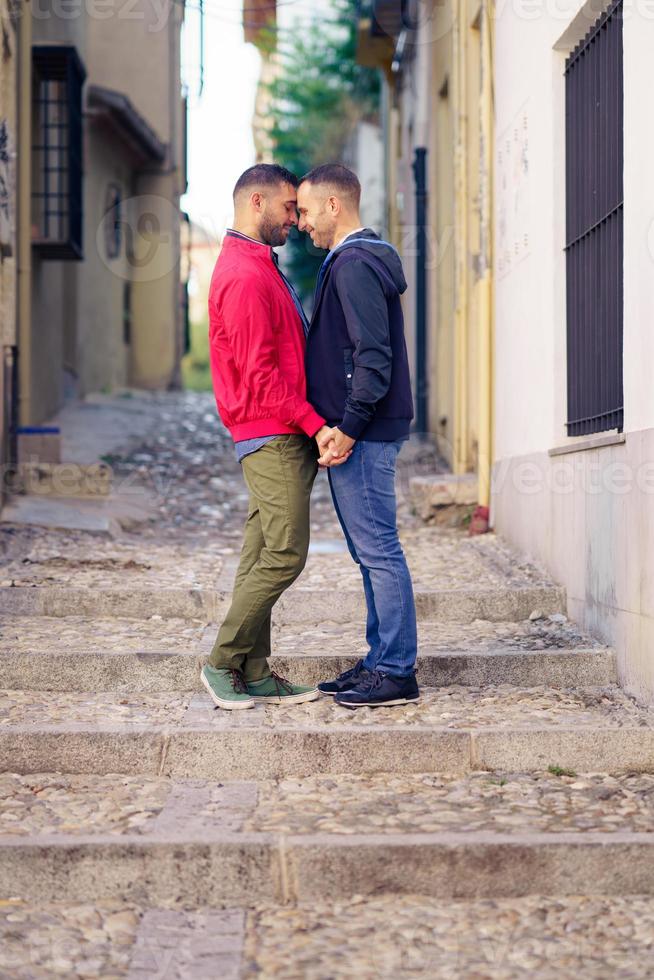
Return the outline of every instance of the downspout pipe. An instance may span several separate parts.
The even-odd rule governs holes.
[[[413,167],[415,182],[415,204],[417,243],[416,268],[416,357],[415,368],[416,390],[416,409],[415,430],[421,439],[425,439],[428,429],[428,388],[427,365],[427,281],[426,274],[427,252],[427,148],[416,146]]]
[[[31,219],[32,67],[32,9],[25,3],[17,22],[17,67],[16,106],[17,159],[16,178],[16,329],[9,371],[12,380],[11,411],[10,464],[15,465],[17,461],[17,444],[16,429],[21,425],[28,425],[32,420],[31,377],[32,348],[31,325],[31,282],[32,278]]]

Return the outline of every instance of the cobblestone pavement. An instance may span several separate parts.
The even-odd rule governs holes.
[[[418,897],[350,901],[337,906],[290,909],[258,909],[249,925],[246,954],[255,974],[282,980],[343,980],[354,975],[359,980],[418,978],[422,980],[513,980],[517,978],[606,980],[610,977],[651,978],[654,931],[654,907],[650,898],[592,898],[489,900],[467,903],[428,901]]]
[[[248,495],[229,435],[219,422],[212,395],[191,393],[152,395],[160,407],[157,429],[146,443],[127,454],[108,457],[116,485],[126,492],[132,487],[145,490],[156,507],[156,518],[113,539],[76,532],[45,531],[40,528],[0,525],[0,550],[3,560],[0,586],[76,585],[90,588],[216,586],[224,574],[231,580],[238,555]],[[546,572],[513,551],[493,534],[468,539],[465,531],[424,525],[409,509],[408,482],[412,474],[421,471],[427,460],[407,447],[399,458],[397,489],[401,531],[416,587],[445,589],[552,584]],[[326,473],[317,477],[313,495],[312,524],[313,554],[297,587],[307,588],[333,583],[336,574],[345,586],[360,587],[360,577],[346,550],[330,497]],[[331,558],[327,564],[319,559],[326,549]]]
[[[161,617],[156,615],[144,621],[134,619],[77,617],[28,617],[18,616],[6,617],[0,625],[0,651],[25,652],[37,652],[47,650],[51,652],[74,651],[114,652],[141,651],[197,652],[205,632],[205,623],[200,620],[195,621]]]
[[[259,705],[245,712],[217,711],[207,694],[154,694],[0,691],[0,727],[27,725],[81,727],[91,724],[123,727],[196,725],[199,721],[208,728],[261,727],[267,728],[298,727],[437,727],[466,730],[492,726],[517,728],[590,727],[654,727],[654,709],[640,707],[617,687],[565,691],[541,687],[523,689],[509,685],[478,688],[454,685],[440,689],[422,688],[420,702],[397,707],[352,710],[336,705],[333,699],[325,696],[314,702],[290,706]]]
[[[61,724],[73,728],[91,725],[125,727],[151,725],[172,725],[181,723],[189,702],[189,697],[175,694],[151,695],[131,695],[127,694],[101,695],[70,692],[58,693],[26,691],[0,691],[0,725],[37,725],[45,727]]]
[[[598,639],[582,630],[570,621],[561,622],[561,615],[556,613],[554,621],[547,616],[537,621],[505,622],[493,622],[478,620],[468,624],[418,622],[419,649],[427,647],[439,650],[481,653],[500,650],[504,651],[550,649],[599,649],[604,646]],[[280,654],[292,654],[305,645],[337,654],[349,655],[358,650],[365,653],[366,648],[360,624],[352,623],[322,623],[302,628],[302,644],[297,632],[291,625],[280,628],[273,625],[276,652]]]
[[[30,906],[11,900],[0,904],[0,975],[15,980],[48,980],[52,977],[146,980],[187,978],[236,980],[240,977],[259,977],[265,980],[431,980],[576,980],[607,980],[614,977],[642,980],[651,977],[654,952],[654,906],[649,896],[489,899],[466,902],[439,901],[418,896],[391,897],[289,908],[260,906],[247,913],[243,946],[242,913],[169,912],[154,914],[137,906],[118,903]],[[164,935],[154,927],[163,918]]]
[[[26,652],[53,651],[97,652],[158,651],[197,653],[213,641],[218,628],[200,619],[192,620],[163,617],[155,614],[144,620],[125,618],[95,618],[87,616],[51,617],[10,616],[0,622],[0,651]],[[420,621],[418,625],[419,647],[451,652],[464,651],[482,654],[500,650],[504,652],[541,650],[602,649],[605,645],[595,637],[578,628],[574,623],[546,617],[535,622],[528,620],[513,623],[478,620],[467,624]],[[295,654],[299,651],[349,656],[366,653],[363,623],[322,622],[318,624],[282,625],[273,622],[273,643],[276,654]]]
[[[132,833],[142,831],[160,812],[169,794],[170,784],[167,780],[144,777],[128,777],[123,775],[95,776],[56,775],[45,773],[26,776],[4,772],[0,777],[0,834],[24,837],[35,834],[64,833]]]
[[[293,706],[261,706],[244,713],[211,711],[206,723],[219,727],[229,727],[258,725],[274,728],[286,725],[305,726],[349,727],[390,725],[395,727],[434,726],[455,729],[474,729],[492,726],[519,728],[530,727],[547,728],[566,725],[611,727],[638,726],[651,728],[654,723],[654,711],[637,705],[618,688],[608,688],[568,691],[543,688],[522,689],[508,685],[480,688],[452,686],[440,689],[423,688],[419,703],[395,707],[352,710],[336,705],[331,698],[324,697],[314,702]],[[191,706],[212,706],[207,696],[200,694],[192,697]],[[16,717],[20,717],[21,711],[18,707]],[[197,708],[192,712],[197,719]]]
[[[595,651],[610,663],[610,650],[560,613],[545,614],[537,608],[522,622],[419,622],[421,647],[465,654],[562,651],[590,651],[582,686],[462,685],[423,688],[419,705],[349,712],[328,699],[293,707],[259,706],[244,713],[217,712],[204,691],[129,688],[132,666],[103,694],[89,665],[94,654],[146,654],[144,671],[162,654],[175,654],[183,669],[208,652],[217,627],[201,618],[109,617],[110,603],[102,616],[7,616],[0,625],[0,652],[14,672],[0,695],[0,736],[8,745],[46,740],[66,763],[66,745],[83,746],[97,770],[117,766],[113,744],[138,744],[125,773],[81,775],[74,754],[70,773],[30,772],[43,762],[0,774],[0,872],[24,882],[14,856],[42,875],[41,859],[63,868],[61,904],[34,903],[0,886],[0,978],[34,980],[54,977],[141,980],[238,980],[252,976],[272,980],[404,980],[486,980],[647,977],[654,974],[654,904],[649,896],[624,893],[616,896],[488,898],[458,901],[389,893],[384,874],[363,886],[375,897],[283,905],[302,889],[267,888],[280,901],[264,903],[261,890],[247,892],[250,868],[244,856],[235,876],[249,901],[188,905],[183,891],[171,893],[170,908],[148,908],[149,894],[142,906],[117,898],[112,869],[91,865],[100,846],[146,883],[144,851],[178,883],[189,840],[202,870],[222,872],[207,841],[266,839],[281,853],[287,838],[321,834],[341,862],[355,832],[378,841],[391,834],[409,849],[421,834],[457,836],[457,847],[469,850],[478,835],[524,835],[542,882],[549,866],[537,835],[549,834],[573,849],[585,847],[585,835],[600,835],[600,853],[634,834],[643,850],[619,851],[618,859],[645,861],[654,825],[654,776],[650,773],[576,772],[555,766],[559,732],[583,733],[595,766],[595,734],[627,743],[654,728],[654,711],[592,678]],[[148,400],[148,414],[157,424],[136,448],[105,457],[122,492],[145,491],[157,517],[124,528],[117,537],[0,524],[1,588],[14,591],[66,587],[101,593],[199,589],[229,591],[237,563],[248,496],[229,436],[219,423],[212,395],[167,393],[133,396]],[[407,445],[400,458],[397,486],[401,536],[417,590],[476,591],[553,585],[545,570],[514,551],[492,533],[471,539],[464,530],[424,524],[409,510],[408,480],[434,464],[428,449]],[[305,573],[293,589],[310,595],[360,589],[360,575],[347,552],[323,472],[315,482],[311,552]],[[274,652],[283,656],[351,655],[366,651],[361,622],[342,621],[337,607],[326,621],[273,625]],[[189,779],[189,769],[164,767],[165,756],[148,749],[147,764],[137,757],[154,729],[163,744],[174,744],[178,732],[193,746],[207,731],[216,745],[239,742],[233,780]],[[453,743],[482,728],[500,729],[497,771],[466,771],[471,755],[452,751],[452,772],[414,773],[401,745],[409,739],[422,759],[442,728]],[[316,771],[301,778],[244,780],[243,746],[247,741],[255,778],[264,735],[270,776],[304,769],[273,768],[274,752],[304,741],[307,731],[324,751]],[[387,772],[374,756],[371,775],[327,775],[330,746],[379,745],[373,729],[388,731]],[[20,689],[29,665],[30,688],[38,688],[38,671],[49,669],[47,654],[84,654],[89,686],[64,690],[78,664],[68,666],[59,690]],[[552,765],[537,752],[538,771],[512,771],[503,751],[512,730],[531,730],[537,744],[546,730]],[[510,867],[479,875],[470,863],[470,895],[512,879]],[[110,756],[98,746],[103,731],[109,730]],[[104,684],[118,658],[104,657]],[[82,902],[81,881],[99,900]],[[381,866],[386,854],[376,853],[371,864]],[[39,883],[25,893],[40,897]]]
[[[0,537],[6,549],[0,586],[28,586],[60,585],[96,588],[127,587],[218,587],[225,570],[228,577],[233,574],[240,546],[242,513],[235,534],[228,534],[218,526],[203,532],[200,540],[185,542],[181,526],[175,531],[180,540],[176,546],[152,540],[150,527],[125,533],[117,540],[93,539],[91,558],[89,538],[77,532],[42,532],[36,537],[32,529],[0,529]],[[515,565],[505,545],[492,534],[484,536],[484,540],[467,538],[464,532],[427,526],[419,531],[407,527],[408,515],[402,515],[401,538],[410,563],[415,588],[459,589],[475,587],[493,588],[497,587],[547,585],[552,583],[541,570],[527,564]],[[320,475],[312,500],[318,528],[314,526],[312,551],[306,569],[296,587],[315,588],[338,579],[344,589],[360,586],[360,575],[345,548],[340,527],[334,523],[331,500],[323,498],[325,476]],[[330,560],[327,566],[320,557],[330,545]]]
[[[522,831],[531,833],[614,832],[654,833],[654,775],[641,773],[611,776],[604,773],[566,774],[557,770],[528,773],[413,774],[335,775],[243,783],[122,775],[0,774],[0,837],[27,838],[37,835],[145,835],[161,829],[160,815],[173,809],[181,820],[209,832],[223,826],[225,812],[229,810],[231,829],[247,832],[295,834],[461,833]]]
[[[576,831],[614,832],[618,830],[651,833],[654,829],[654,777],[646,773],[614,777],[604,774],[556,775],[547,771],[532,773],[475,773],[465,776],[434,774],[386,775],[363,777],[318,776],[261,784],[259,802],[245,829],[293,834],[326,832],[340,834],[393,832],[420,833],[456,832],[460,833],[521,831],[557,833]]]
[[[17,980],[47,980],[54,976],[65,978],[101,978],[108,980],[127,977],[142,910],[119,903],[63,905],[31,907],[17,901],[8,900],[0,903],[0,976]]]

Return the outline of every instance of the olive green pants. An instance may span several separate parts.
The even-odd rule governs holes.
[[[228,668],[242,670],[247,681],[262,679],[270,673],[267,661],[271,653],[271,609],[281,595],[300,575],[306,563],[310,534],[310,496],[318,468],[317,463],[318,454],[316,441],[306,436],[292,434],[279,436],[242,460],[243,474],[250,493],[249,508],[240,560],[234,584],[231,605],[221,626],[209,660],[213,668]]]

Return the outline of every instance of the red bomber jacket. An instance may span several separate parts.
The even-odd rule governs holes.
[[[209,294],[209,328],[210,362],[214,391],[220,417],[236,442],[262,436],[292,433],[314,436],[325,422],[306,400],[305,339],[302,322],[292,297],[273,260],[271,247],[240,235],[227,233],[212,276]]]

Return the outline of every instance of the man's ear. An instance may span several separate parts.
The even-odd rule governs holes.
[[[332,215],[338,215],[341,209],[339,200],[335,197],[328,197],[327,205],[329,210]]]
[[[264,201],[263,196],[260,192],[253,192],[250,198],[250,202],[253,208],[258,211],[262,211]]]

